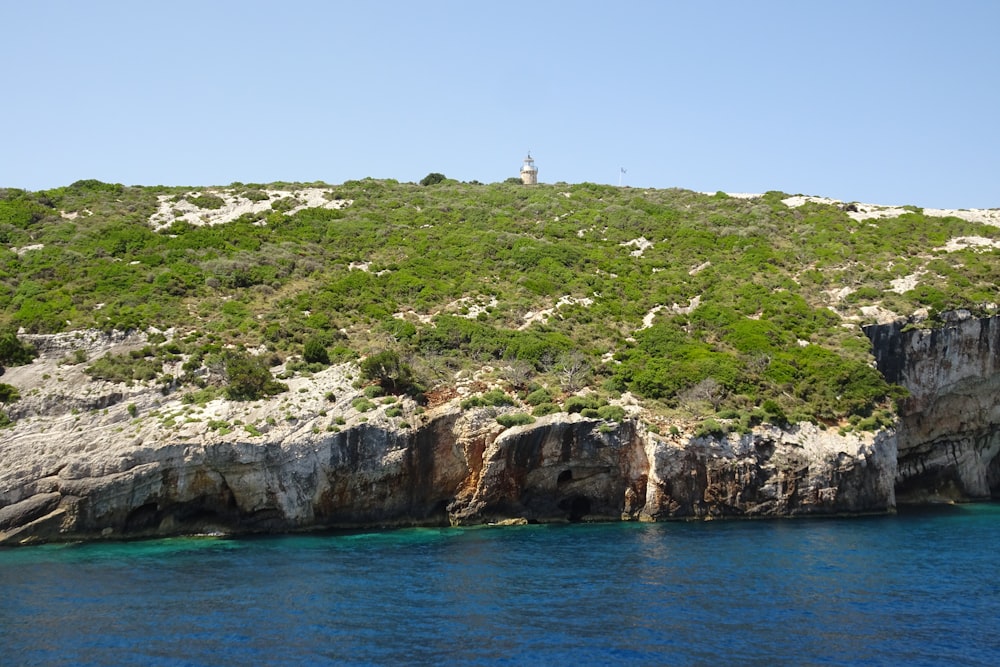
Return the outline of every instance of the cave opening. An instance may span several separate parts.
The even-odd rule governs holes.
[[[151,502],[142,505],[132,510],[125,519],[123,529],[125,533],[139,532],[153,528],[157,526],[160,520],[160,514],[158,506],[155,502]]]
[[[564,500],[559,503],[559,508],[568,512],[568,520],[571,522],[578,522],[591,513],[591,502],[589,498],[579,495],[575,495]]]
[[[573,481],[573,475],[572,470],[568,469],[559,473],[557,480],[557,487],[561,487],[570,482]]]

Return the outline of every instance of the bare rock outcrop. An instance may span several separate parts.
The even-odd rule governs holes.
[[[977,319],[961,312],[955,314],[944,327],[929,330],[907,329],[901,322],[867,327],[879,368],[888,380],[906,386],[911,396],[900,404],[897,497],[900,503],[918,503],[940,501],[967,501],[1000,496],[1000,394],[1000,317]]]
[[[894,488],[896,441],[892,431],[843,435],[805,423],[786,430],[770,427],[761,427],[748,434],[716,438],[650,438],[647,442],[647,456],[650,461],[650,475],[643,518],[661,520],[670,518],[777,517],[874,513],[884,513],[895,509]]]
[[[26,466],[7,465],[0,495],[0,543],[201,533],[265,532],[337,527],[498,523],[513,518],[531,522],[780,516],[881,512],[893,509],[894,441],[889,437],[864,442],[813,431],[756,433],[731,440],[691,439],[683,445],[646,433],[634,419],[615,424],[573,415],[554,415],[528,426],[503,429],[481,411],[463,412],[454,404],[431,414],[424,425],[412,431],[362,423],[335,434],[299,431],[282,438],[255,442],[221,437],[201,442],[177,442],[148,446],[129,441],[100,450],[69,451]]]
[[[451,522],[457,524],[493,522],[512,517],[521,517],[530,521],[596,519],[613,520],[636,518],[640,499],[644,499],[649,463],[634,421],[627,420],[613,426],[600,420],[583,418],[578,414],[549,415],[535,424],[510,428],[483,447],[478,472],[459,491],[449,509]]]

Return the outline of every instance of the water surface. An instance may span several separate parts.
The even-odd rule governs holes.
[[[200,538],[38,547],[0,551],[0,665],[57,665],[566,664],[819,664],[1000,665],[1000,505],[986,504],[868,519],[547,526],[461,529],[421,529],[334,535],[305,535],[233,540]]]

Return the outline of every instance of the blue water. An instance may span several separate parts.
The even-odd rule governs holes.
[[[1000,665],[1000,506],[989,504],[871,519],[549,526],[401,531],[228,540],[206,538],[44,547],[0,551],[0,665],[113,665],[510,664],[603,665],[607,664]]]

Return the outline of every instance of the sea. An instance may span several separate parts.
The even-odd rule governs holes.
[[[550,525],[400,530],[239,538],[195,538],[41,546],[0,550],[0,665],[603,665],[1000,665],[1000,505],[972,503],[870,518]]]

